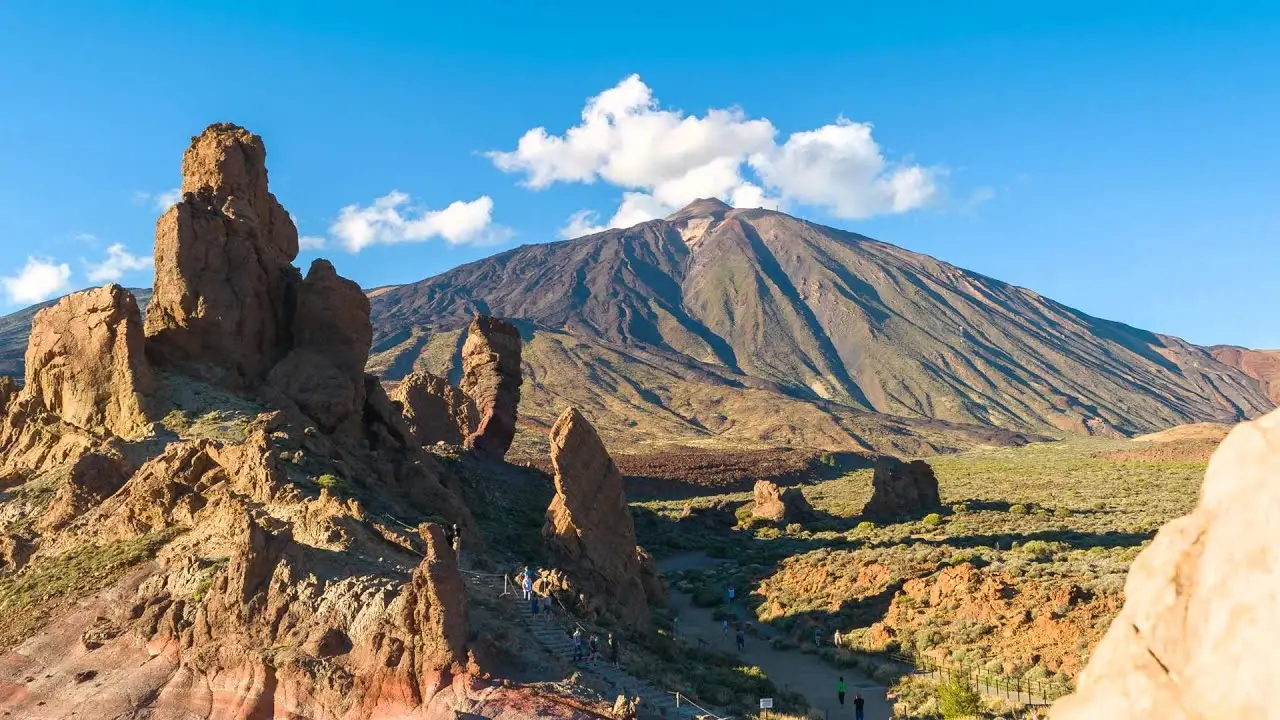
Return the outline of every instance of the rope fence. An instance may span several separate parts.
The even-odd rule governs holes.
[[[681,692],[676,692],[668,691],[668,694],[674,695],[676,708],[680,708],[683,704],[695,708],[702,713],[702,716],[711,720],[732,720],[731,717],[720,716],[700,706],[695,703]]]

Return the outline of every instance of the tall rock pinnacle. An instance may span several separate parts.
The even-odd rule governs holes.
[[[234,124],[213,124],[192,141],[182,160],[182,199],[159,219],[156,230],[154,295],[148,306],[145,325],[148,353],[162,363],[200,367],[218,374],[231,384],[246,384],[261,379],[270,367],[288,351],[291,341],[287,323],[300,273],[291,264],[298,251],[298,235],[293,220],[267,188],[266,151],[261,138]]]
[[[464,373],[459,388],[474,401],[479,414],[478,428],[465,440],[466,446],[481,456],[502,460],[512,443],[516,430],[517,413],[520,397],[522,340],[517,328],[506,320],[485,316],[477,316],[470,325],[461,353]]]

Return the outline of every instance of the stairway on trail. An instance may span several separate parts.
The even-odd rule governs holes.
[[[629,698],[640,698],[638,714],[640,718],[664,718],[676,720],[695,720],[699,718],[712,717],[685,702],[678,706],[674,695],[624,671],[603,660],[595,661],[584,660],[572,662],[581,673],[603,682],[614,697],[623,693]],[[549,620],[543,613],[532,614],[529,602],[523,599],[522,593],[515,591],[499,599],[510,603],[534,638],[550,653],[560,658],[571,659],[573,655],[573,639],[555,616]],[[470,586],[488,589],[498,595],[503,589],[501,578],[495,582],[489,577],[469,576]],[[589,634],[584,627],[583,652],[587,654]],[[602,639],[600,653],[607,652]]]

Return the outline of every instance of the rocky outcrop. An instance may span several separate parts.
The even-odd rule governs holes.
[[[137,305],[131,293],[116,284],[69,295],[35,316],[26,357],[26,377],[23,392],[67,423],[92,432],[104,432],[127,438],[136,438],[148,434],[150,426],[149,396],[155,392],[155,378],[144,354],[142,321]]]
[[[408,375],[388,393],[391,399],[401,404],[404,417],[411,433],[422,446],[429,446],[441,441],[453,445],[460,445],[478,426],[479,417],[475,404],[467,395],[444,379],[424,370],[419,370]]]
[[[443,528],[436,523],[421,527],[421,536],[426,546],[425,557],[413,574],[407,589],[404,623],[421,648],[418,654],[426,668],[461,671],[466,665],[468,631],[467,597],[454,552],[445,537]]]
[[[1200,718],[1268,718],[1276,715],[1272,686],[1280,673],[1280,656],[1274,640],[1280,632],[1280,543],[1273,530],[1280,507],[1280,410],[1234,429],[1210,460],[1197,508],[1189,515],[1166,524],[1131,566],[1125,588],[1125,606],[1095,650],[1078,680],[1076,694],[1058,702],[1051,713],[1054,720],[1167,718],[1177,720]]]
[[[293,220],[267,188],[266,151],[261,138],[236,125],[216,123],[193,139],[182,160],[182,200],[168,210],[157,223],[154,255],[156,267],[154,293],[148,306],[145,328],[150,356],[164,363],[219,377],[233,385],[247,385],[259,380],[289,350],[290,334],[288,323],[300,274],[291,264],[298,252],[298,235]]]
[[[357,284],[338,275],[329,261],[317,258],[298,289],[296,310],[292,323],[292,350],[270,372],[267,380],[328,432],[352,435],[359,432],[366,395],[363,367],[368,355],[372,338],[368,300]]]
[[[890,457],[882,457],[876,460],[873,478],[873,495],[863,509],[862,515],[873,520],[890,520],[941,508],[941,503],[937,479],[930,465],[922,460],[906,462]]]
[[[753,517],[777,523],[800,523],[812,521],[817,515],[799,488],[780,489],[775,483],[767,480],[759,480],[754,487],[754,504],[752,510]]]
[[[483,457],[502,460],[510,446],[516,432],[517,410],[520,398],[522,341],[518,329],[506,320],[478,315],[469,326],[462,350],[463,377],[459,388],[475,402],[479,416],[476,430],[466,438],[466,446]]]
[[[570,407],[560,416],[551,431],[551,461],[554,469],[556,493],[548,510],[543,533],[561,565],[586,595],[607,599],[619,620],[634,626],[648,625],[647,593],[641,579],[641,561],[637,546],[633,520],[626,502],[621,476],[595,430],[576,408]]]

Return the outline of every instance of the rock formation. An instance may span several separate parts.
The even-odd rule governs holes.
[[[459,388],[474,401],[480,416],[476,430],[466,438],[466,446],[483,457],[502,460],[510,446],[515,434],[521,383],[521,352],[522,342],[518,329],[507,321],[486,316],[477,316],[469,326],[462,350],[463,377]]]
[[[777,523],[800,523],[813,520],[816,514],[801,491],[795,487],[782,490],[773,482],[766,480],[759,480],[754,487],[754,504],[752,510],[753,517],[767,520]]]
[[[407,375],[389,394],[391,399],[401,404],[406,423],[410,431],[420,444],[427,447],[440,441],[459,446],[477,428],[479,417],[475,404],[467,395],[444,379],[424,370],[420,370]]]
[[[1195,511],[1165,525],[1132,565],[1125,587],[1125,606],[1095,650],[1079,679],[1077,693],[1056,703],[1052,711],[1054,720],[1167,718],[1177,720],[1199,718],[1267,718],[1277,716],[1272,688],[1280,673],[1280,657],[1274,640],[1280,632],[1280,543],[1273,530],[1280,505],[1280,417],[1280,410],[1234,429],[1211,459]]]
[[[862,516],[877,520],[889,520],[941,508],[941,503],[937,480],[931,467],[923,460],[904,462],[894,457],[882,457],[876,460],[873,478],[873,495],[863,509]]]
[[[373,339],[368,300],[357,284],[339,276],[327,260],[316,259],[298,289],[296,310],[292,318],[292,350],[269,372],[268,381],[292,400],[309,416],[328,432],[351,434],[358,431],[365,398],[365,377],[363,369]]]
[[[215,373],[233,385],[247,385],[263,378],[269,369],[289,350],[290,334],[288,320],[300,273],[291,264],[298,252],[298,235],[293,220],[267,188],[266,151],[261,138],[240,127],[226,123],[213,125],[193,139],[182,160],[182,200],[168,210],[157,223],[154,255],[156,267],[154,293],[147,309],[146,326],[149,354],[167,364]]]
[[[619,619],[632,626],[646,626],[649,621],[647,600],[651,600],[641,576],[644,571],[641,552],[637,546],[633,520],[626,502],[621,476],[596,431],[577,409],[571,407],[561,414],[551,431],[551,460],[555,474],[556,494],[548,510],[543,532],[560,563],[585,594],[598,600],[603,598]]]
[[[464,584],[439,526],[404,531],[428,521],[456,523],[474,552],[483,553],[483,542],[447,471],[417,443],[395,404],[363,368],[370,346],[369,304],[358,287],[318,260],[303,279],[290,262],[298,249],[292,221],[267,190],[262,140],[235,125],[214,125],[194,140],[184,159],[183,198],[157,225],[155,292],[144,327],[133,297],[115,285],[70,296],[37,316],[27,359],[27,385],[0,382],[0,569],[65,578],[21,614],[0,607],[0,715],[15,717],[269,717],[454,719],[459,713],[512,720],[533,705],[548,717],[581,720],[596,717],[530,688],[505,688],[488,679],[476,656]],[[476,387],[489,387],[490,417],[515,419],[504,371],[510,348],[497,330],[493,366]],[[643,608],[643,562],[630,531],[629,568]]]
[[[144,353],[142,320],[132,293],[115,284],[70,295],[35,315],[26,357],[25,393],[67,423],[92,432],[106,432],[126,439],[147,435],[152,419],[148,411],[148,398],[155,390],[155,379]]]

